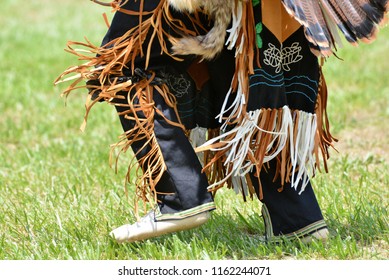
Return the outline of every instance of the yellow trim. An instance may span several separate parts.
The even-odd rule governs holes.
[[[155,217],[156,221],[171,220],[178,220],[190,217],[199,214],[203,212],[215,210],[216,208],[215,204],[214,202],[210,202],[190,209],[171,214],[162,214],[159,209],[158,206],[155,212]]]
[[[265,204],[263,204],[262,207],[262,214],[264,219],[265,225],[265,236],[267,241],[274,241],[276,242],[284,240],[290,240],[303,237],[311,234],[323,228],[327,227],[327,226],[324,220],[320,220],[310,224],[298,230],[291,233],[279,235],[275,236],[273,230],[270,214]]]

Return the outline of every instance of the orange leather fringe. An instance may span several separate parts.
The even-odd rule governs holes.
[[[122,9],[119,1],[110,2],[113,9],[133,15],[139,15],[140,25],[128,31],[122,36],[112,41],[106,46],[97,46],[90,42],[68,42],[67,51],[85,62],[80,65],[68,68],[56,79],[55,84],[63,82],[72,82],[64,91],[62,95],[67,96],[75,90],[89,88],[91,96],[94,91],[102,91],[96,100],[87,99],[85,118],[82,128],[84,128],[91,108],[101,99],[116,106],[112,98],[120,98],[119,92],[136,92],[129,96],[125,106],[127,110],[121,113],[136,123],[134,128],[122,134],[118,143],[112,146],[111,161],[117,163],[120,155],[128,150],[133,142],[143,139],[150,150],[148,154],[137,160],[134,156],[129,165],[125,181],[132,184],[134,173],[136,177],[135,204],[135,211],[138,216],[139,206],[143,201],[146,212],[146,204],[155,204],[157,200],[156,185],[166,168],[165,164],[154,133],[153,121],[155,114],[163,115],[154,105],[152,92],[156,89],[170,107],[177,108],[174,96],[170,94],[166,85],[151,85],[152,77],[134,84],[130,81],[120,82],[113,77],[123,75],[123,70],[135,71],[134,59],[140,56],[145,58],[144,69],[148,68],[152,40],[158,40],[163,53],[170,56],[165,39],[168,35],[162,27],[162,21],[166,21],[174,29],[188,35],[197,35],[172,18],[166,0],[162,0],[154,11],[135,12]],[[225,164],[229,152],[228,145],[235,141],[239,147],[250,142],[248,152],[244,154],[244,164],[248,163],[256,167],[257,177],[262,168],[266,168],[266,158],[276,153],[278,165],[278,174],[282,183],[290,182],[296,169],[296,164],[291,157],[290,147],[295,143],[299,128],[297,124],[301,116],[300,112],[291,110],[290,114],[293,118],[292,130],[283,143],[274,135],[282,129],[285,120],[284,108],[279,109],[264,109],[257,115],[256,124],[257,129],[248,136],[245,143],[234,133],[229,134],[223,139],[196,149],[197,152],[204,152],[204,170],[211,185],[210,191],[214,193],[223,186],[231,187],[234,180],[234,162]],[[253,9],[251,4],[242,0],[242,25],[235,46],[240,48],[236,56],[236,71],[231,84],[232,94],[242,93],[246,101],[236,113],[225,120],[228,126],[238,127],[251,120],[246,109],[249,75],[254,73],[253,64],[257,60],[255,50],[255,35]],[[330,133],[327,112],[327,91],[324,78],[321,73],[319,96],[317,100],[316,113],[317,128],[314,137],[313,153],[316,167],[320,168],[320,157],[323,161],[327,172],[326,161],[329,157],[329,148],[336,139]],[[239,188],[245,200],[248,195],[252,197],[255,191],[247,172],[241,175],[242,183]],[[220,136],[220,130],[208,130],[207,140],[211,140]],[[101,85],[89,86],[80,84],[86,80],[99,80]],[[194,14],[192,21],[199,29],[203,28],[198,17]],[[147,34],[151,35],[151,40],[143,52],[143,47]],[[170,123],[183,128],[181,124],[165,120]],[[136,112],[141,112],[143,117],[137,116]],[[119,149],[118,155],[113,153]],[[135,97],[140,103],[134,102]],[[283,149],[278,151],[279,146]]]

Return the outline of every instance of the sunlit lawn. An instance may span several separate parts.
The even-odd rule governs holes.
[[[85,92],[70,96],[66,103],[59,95],[63,87],[53,87],[53,81],[59,73],[77,61],[63,51],[68,40],[82,40],[85,35],[98,45],[106,29],[101,13],[105,12],[111,17],[110,10],[86,1],[36,1],[4,0],[2,7],[0,38],[0,86],[1,92],[0,115],[0,259],[290,259],[388,259],[388,217],[389,79],[388,72],[389,28],[384,29],[375,43],[358,48],[348,47],[338,52],[343,61],[331,58],[324,67],[330,92],[329,109],[333,132],[340,138],[339,153],[333,152],[330,162],[330,174],[318,174],[314,181],[316,193],[333,236],[326,244],[314,243],[308,246],[293,242],[278,244],[264,244],[259,241],[264,229],[258,200],[243,203],[241,197],[229,191],[220,191],[216,197],[217,209],[209,223],[199,229],[170,235],[135,244],[117,245],[107,235],[113,227],[134,221],[131,194],[126,198],[124,188],[124,176],[130,154],[122,157],[117,175],[108,163],[109,146],[116,141],[121,129],[114,109],[105,104],[98,104],[91,113],[86,131],[82,134],[78,129],[83,121]]]

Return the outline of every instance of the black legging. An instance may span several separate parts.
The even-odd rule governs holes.
[[[272,160],[269,164],[269,168],[262,169],[260,173],[260,177],[262,188],[263,199],[260,201],[266,206],[272,226],[274,235],[286,234],[294,232],[324,219],[323,218],[322,214],[310,182],[308,184],[303,192],[299,195],[299,189],[301,186],[301,180],[297,190],[296,190],[289,185],[291,184],[286,182],[281,192],[279,190],[281,186],[280,179],[274,180],[274,178],[276,167],[276,161]],[[251,179],[258,196],[259,198],[259,188],[258,179],[252,172]]]
[[[158,194],[158,197],[160,210],[162,214],[168,214],[190,209],[212,201],[212,195],[207,190],[208,184],[206,175],[201,172],[202,167],[192,147],[183,130],[179,127],[167,123],[165,119],[158,114],[155,114],[154,123],[154,132],[167,169],[157,184],[156,189],[157,193],[175,193],[167,195]],[[161,95],[154,89],[153,98],[156,106],[164,115],[168,119],[177,123],[177,117],[174,110],[167,105]],[[146,140],[140,140],[133,143],[131,147],[139,159],[149,151],[150,147],[147,147],[140,151]],[[119,115],[124,132],[134,128],[134,122],[123,116]],[[116,108],[119,113],[128,109],[126,107],[116,106]]]

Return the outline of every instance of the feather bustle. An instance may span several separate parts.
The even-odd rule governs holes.
[[[324,56],[328,56],[335,50],[339,40],[335,38],[337,33],[332,26],[336,25],[349,43],[356,45],[360,42],[370,42],[374,40],[380,24],[385,20],[385,16],[389,9],[389,0],[350,0],[346,1],[334,0],[281,0],[288,12],[298,20],[305,28],[307,38],[311,44],[311,48],[314,53],[318,53]]]

